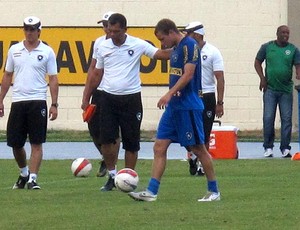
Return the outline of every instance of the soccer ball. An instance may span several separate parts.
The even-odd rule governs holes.
[[[115,179],[115,184],[116,188],[123,192],[131,192],[136,189],[139,181],[139,178],[137,172],[132,169],[128,168],[124,168],[117,172]]]
[[[87,177],[92,169],[92,164],[87,159],[83,158],[78,158],[73,161],[71,166],[71,170],[74,176],[81,177]]]

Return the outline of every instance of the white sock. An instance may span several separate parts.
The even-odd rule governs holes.
[[[36,181],[37,177],[37,174],[35,173],[30,173],[29,179],[28,182],[31,183],[32,181]]]
[[[115,178],[115,176],[117,173],[117,169],[116,168],[112,170],[109,170],[109,175],[113,178]]]
[[[27,177],[29,174],[28,166],[24,166],[26,167],[20,168],[20,175],[23,177]]]

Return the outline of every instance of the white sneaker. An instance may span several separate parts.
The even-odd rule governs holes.
[[[269,148],[265,149],[265,151],[264,156],[267,157],[273,157],[273,149],[272,148]]]
[[[284,149],[282,152],[282,157],[285,158],[291,158],[290,150],[288,149]]]
[[[197,200],[200,202],[204,202],[215,201],[220,201],[221,197],[220,196],[220,192],[216,193],[212,192],[207,192],[207,194],[202,198]]]
[[[152,201],[156,201],[157,197],[157,195],[153,195],[151,192],[147,191],[143,191],[139,192],[131,192],[127,194],[132,198],[137,201],[146,201],[150,202]]]

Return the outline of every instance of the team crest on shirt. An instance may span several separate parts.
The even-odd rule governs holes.
[[[193,139],[192,138],[192,133],[190,132],[186,132],[186,138],[189,140]]]
[[[177,54],[173,54],[172,56],[172,60],[175,62],[177,62],[178,58],[178,55]]]
[[[207,59],[207,55],[203,55],[202,59],[205,60]]]
[[[140,112],[136,114],[137,121],[138,119],[140,121],[142,118],[142,114]]]
[[[38,61],[40,61],[44,58],[43,57],[42,55],[38,55],[37,57]]]
[[[291,50],[286,50],[285,53],[286,55],[290,55],[291,54]]]
[[[131,57],[134,53],[134,51],[132,50],[128,50],[128,53]]]
[[[210,118],[212,117],[212,111],[207,111],[206,114],[207,117]]]
[[[41,114],[44,118],[46,115],[46,109],[42,109],[41,112]]]

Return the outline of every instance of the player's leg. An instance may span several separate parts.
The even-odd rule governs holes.
[[[167,149],[171,142],[171,140],[167,139],[157,139],[155,140],[154,149],[154,159],[152,165],[152,170],[151,177],[149,181],[147,189],[145,191],[137,192],[130,192],[128,195],[132,198],[138,201],[155,201],[157,198],[158,190],[159,192],[160,182],[161,178],[165,170],[167,158],[166,153],[167,155]]]
[[[24,106],[22,102],[12,103],[7,125],[7,145],[12,147],[14,157],[17,163],[20,170],[20,173],[18,177],[17,182],[13,185],[13,189],[23,189],[28,181],[29,175],[29,170],[27,165],[26,154],[24,147],[25,142],[27,137],[27,130],[25,124],[25,110]]]
[[[203,94],[203,101],[205,109],[203,111],[203,125],[204,129],[205,145],[207,150],[209,150],[209,146],[210,136],[214,120],[215,119],[216,105],[215,93],[205,93],[207,94]]]
[[[172,123],[172,117],[167,108],[167,110],[163,114],[160,121],[157,132],[157,137],[155,141],[153,149],[154,151],[154,158],[152,166],[152,170],[151,177],[148,184],[147,190],[139,192],[132,192],[128,194],[132,199],[139,201],[156,201],[160,185],[160,181],[163,174],[165,170],[167,157],[167,150],[172,140],[177,140],[176,132],[175,128]]]
[[[165,170],[167,159],[167,150],[170,144],[171,144],[171,140],[169,139],[156,139],[153,149],[154,153],[154,160],[152,166],[152,170],[151,177],[156,179],[156,180],[160,181],[163,174]],[[154,193],[157,194],[157,191]]]
[[[205,146],[208,152],[209,150],[210,135],[215,117],[216,107],[216,102],[215,93],[205,93],[207,94],[203,94],[203,101],[204,105],[203,118],[204,136],[205,140]],[[197,175],[202,176],[204,175],[205,171],[201,163],[201,161],[198,161],[197,170]]]
[[[100,130],[100,108],[99,99],[101,95],[101,94],[97,89],[93,92],[92,96],[91,103],[96,105],[96,109],[94,114],[93,116],[88,123],[88,129],[91,137],[95,146],[99,152],[100,154],[100,158],[102,158],[101,148],[101,145],[99,140]],[[100,167],[98,171],[97,170],[97,175],[98,177],[102,177],[105,176],[107,171],[105,162],[103,159],[101,160],[100,161]]]
[[[29,190],[30,189],[40,189],[40,187],[37,183],[37,179],[43,155],[43,149],[42,145],[46,140],[47,127],[48,115],[46,101],[31,101],[27,103],[28,118],[27,116],[28,126],[28,130],[29,140],[31,147],[30,165],[29,168],[30,174],[27,186]]]
[[[100,120],[99,118],[100,125],[99,144],[101,144],[101,152],[103,156],[109,174],[108,179],[105,185],[101,187],[100,191],[111,191],[115,187],[114,182],[114,178],[117,172],[116,165],[118,158],[118,152],[119,142],[115,141],[119,138],[119,122],[118,115],[114,111],[114,107],[119,107],[115,102],[115,96],[101,91],[100,102]]]
[[[205,95],[204,93],[202,99],[204,104],[203,117],[204,130],[205,140],[205,145],[207,149],[208,150],[209,150],[210,132],[211,134],[212,127],[215,117],[216,101],[215,97],[215,93],[206,93]],[[191,151],[187,154],[189,155],[189,160],[188,158],[189,164],[189,171],[191,175],[195,175],[196,174],[200,176],[204,176],[204,170],[202,166],[200,161],[198,161],[196,156]]]
[[[184,146],[188,146],[194,154],[196,154],[202,165],[204,169],[207,180],[207,184],[208,192],[203,198],[197,201],[207,201],[220,200],[220,194],[218,190],[214,169],[211,157],[205,146],[205,142],[203,126],[202,111],[200,110],[192,110],[186,112],[189,114],[184,114],[184,112],[178,113],[179,117],[178,118],[177,124],[180,124],[180,120],[185,121],[184,125],[178,125],[178,129],[180,144]],[[186,135],[186,133],[190,133],[190,135]]]
[[[291,149],[290,143],[291,139],[292,125],[292,121],[293,101],[293,95],[291,92],[290,94],[286,93],[282,93],[279,99],[279,107],[281,122],[281,137],[280,148],[282,155],[282,157],[287,158],[291,157],[290,149]]]
[[[278,103],[277,99],[276,92],[273,91],[269,89],[268,89],[264,92],[263,97],[263,131],[264,141],[263,146],[265,150],[264,156],[267,157],[273,157],[273,151],[275,135],[275,130],[274,126],[276,113],[277,103]]]
[[[191,147],[192,151],[196,154],[202,165],[204,169],[207,180],[207,188],[208,192],[207,193],[203,198],[198,200],[199,201],[215,201],[220,200],[220,193],[218,189],[216,178],[214,170],[213,163],[211,157],[206,148],[204,144],[200,144],[200,145],[193,146]]]
[[[141,124],[143,116],[143,108],[142,104],[141,93],[138,93],[130,95],[122,96],[120,103],[122,106],[119,107],[121,108],[120,113],[120,123],[121,133],[123,145],[123,149],[125,149],[125,167],[128,168],[135,169],[138,157],[138,152],[140,149],[140,132]]]

